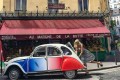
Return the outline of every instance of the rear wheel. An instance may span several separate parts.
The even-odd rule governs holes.
[[[64,72],[64,76],[69,79],[72,79],[76,77],[77,73],[77,71],[75,70],[71,70],[73,71],[66,71]]]
[[[13,68],[9,70],[8,74],[8,78],[11,80],[18,80],[20,78],[20,74],[21,74],[19,69],[15,68]]]

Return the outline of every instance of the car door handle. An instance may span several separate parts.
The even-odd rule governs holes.
[[[45,60],[47,60],[47,57],[45,57]]]

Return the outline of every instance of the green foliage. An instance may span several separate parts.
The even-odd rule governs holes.
[[[111,20],[110,23],[112,28],[116,26],[116,21],[115,20]]]

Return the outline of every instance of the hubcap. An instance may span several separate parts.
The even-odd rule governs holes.
[[[74,78],[75,74],[75,71],[67,71],[65,72],[67,77],[70,78]]]
[[[12,70],[9,74],[10,79],[15,80],[18,78],[19,74],[17,70]]]

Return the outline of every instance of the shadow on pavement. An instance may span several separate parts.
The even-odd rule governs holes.
[[[89,75],[98,75],[96,76],[102,75],[106,75],[103,73],[92,73]]]
[[[44,76],[33,76],[29,77],[26,79],[19,79],[22,80],[35,80],[48,79],[67,79],[62,75],[48,75]],[[92,76],[88,74],[89,75],[82,74],[78,74],[75,79],[87,79],[92,77]]]

